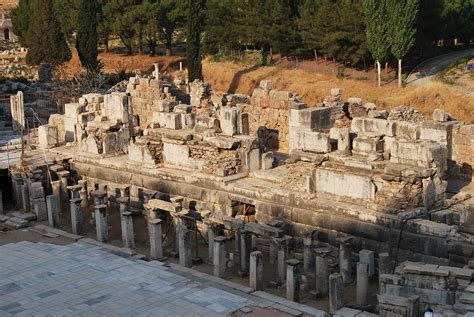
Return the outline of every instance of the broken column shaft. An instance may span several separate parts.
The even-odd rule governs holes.
[[[150,255],[151,259],[155,260],[159,260],[163,258],[163,252],[162,229],[162,219],[149,219],[148,224],[150,243]]]
[[[226,267],[227,263],[226,244],[226,242],[227,238],[223,236],[218,236],[214,238],[213,248],[214,247],[213,259],[214,269],[214,276],[216,276],[222,278],[225,276]]]
[[[328,258],[331,251],[327,248],[315,248],[316,258],[315,262],[316,270],[316,293],[318,297],[325,297],[328,293],[328,279],[329,275]]]
[[[224,225],[220,224],[210,224],[207,231],[208,235],[208,244],[209,260],[212,261],[214,260],[214,255],[213,257],[214,251],[214,238],[220,236],[224,235]]]
[[[291,259],[287,261],[287,268],[286,291],[286,296],[289,301],[299,302],[300,298],[300,261],[295,259]]]
[[[341,274],[337,273],[329,275],[329,312],[332,314],[344,306],[344,286]]]
[[[240,267],[239,274],[241,274],[241,276],[245,275],[249,273],[250,259],[251,248],[252,240],[252,233],[248,231],[244,230],[243,230],[240,235],[241,239],[240,248]]]
[[[95,205],[95,212],[96,230],[97,240],[101,242],[106,242],[108,239],[108,233],[107,212],[107,205],[103,204],[99,204],[101,205]]]
[[[49,226],[57,228],[60,225],[59,220],[59,211],[60,207],[59,203],[60,199],[56,196],[54,195],[50,195],[46,197],[46,199],[48,212],[48,216]]]
[[[83,220],[83,216],[82,211],[80,206],[81,200],[80,198],[75,198],[70,200],[71,223],[72,229],[72,233],[76,234],[80,234],[82,231]]]
[[[192,247],[191,243],[192,235],[193,231],[188,229],[185,226],[178,231],[179,233],[179,239],[178,243],[179,247],[179,264],[185,267],[191,267],[192,265]]]
[[[342,275],[343,281],[346,285],[353,281],[351,260],[352,254],[351,244],[352,238],[350,237],[344,237],[338,238],[339,246],[339,258],[340,274]]]
[[[250,288],[251,288],[256,291],[259,291],[264,289],[263,284],[264,282],[263,277],[263,256],[261,252],[259,251],[255,251],[250,253],[250,267],[249,282]]]
[[[368,304],[368,287],[369,271],[368,264],[359,262],[357,264],[357,277],[356,304],[361,307],[367,306]]]

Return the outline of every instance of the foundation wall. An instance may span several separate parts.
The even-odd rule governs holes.
[[[451,173],[462,177],[463,178],[472,179],[473,170],[474,164],[474,125],[460,125],[462,124],[453,126],[452,141],[452,158]]]

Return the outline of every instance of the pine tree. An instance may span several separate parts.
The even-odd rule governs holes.
[[[364,0],[364,11],[366,23],[367,46],[377,64],[377,68],[378,86],[381,87],[381,63],[387,59],[390,48],[390,24],[387,0]]]
[[[400,88],[402,85],[402,60],[406,55],[414,44],[416,35],[416,26],[419,4],[419,0],[391,0],[390,21],[391,19],[391,34],[390,38],[391,46],[391,52],[398,61],[398,84]]]
[[[79,10],[78,29],[76,37],[76,46],[82,66],[89,72],[99,72],[101,64],[98,59],[98,51],[97,47],[98,43],[98,39],[97,28],[98,24],[97,20],[98,6],[95,0],[81,0]]]
[[[13,27],[13,33],[17,36],[20,43],[23,47],[28,47],[27,36],[28,31],[31,18],[37,3],[37,0],[20,0],[18,4],[11,12],[11,16]]]
[[[26,58],[27,63],[31,65],[38,65],[41,63],[49,63],[53,65],[59,65],[71,59],[71,52],[65,39],[64,35],[61,31],[60,24],[54,11],[52,0],[38,0],[38,3],[33,13],[29,28],[27,35],[27,40],[29,49]]]
[[[186,42],[188,77],[190,83],[197,79],[202,80],[203,78],[201,56],[201,34],[206,0],[188,0],[187,31],[187,40]]]
[[[161,0],[159,5],[158,22],[160,29],[160,36],[161,40],[165,43],[166,51],[166,55],[169,56],[172,54],[172,45],[173,37],[180,29],[184,27],[186,19],[186,1],[180,0]]]
[[[136,29],[133,25],[133,21],[131,19],[131,14],[129,13],[136,5],[141,3],[141,1],[135,0],[110,0],[106,2],[103,8],[103,12],[109,26],[113,33],[120,38],[121,41],[127,50],[128,55],[133,55],[133,41],[136,34]]]

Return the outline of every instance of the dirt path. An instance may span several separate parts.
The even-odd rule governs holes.
[[[465,57],[474,56],[474,49],[468,49],[460,51],[453,52],[439,56],[429,59],[418,65],[412,73],[408,76],[407,81],[407,85],[421,86],[426,84],[433,80],[438,72],[449,66],[452,62]]]

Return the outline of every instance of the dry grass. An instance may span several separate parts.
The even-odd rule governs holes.
[[[362,97],[365,102],[373,102],[381,109],[391,109],[400,105],[407,105],[417,108],[426,118],[431,118],[432,111],[436,108],[443,108],[459,119],[468,122],[474,122],[474,98],[463,94],[441,83],[434,83],[421,87],[409,87],[402,89],[389,85],[377,88],[374,82],[368,81],[339,80],[333,76],[323,75],[302,70],[294,70],[271,67],[249,69],[230,63],[212,63],[204,62],[204,77],[216,90],[250,94],[262,79],[271,79],[278,89],[290,91],[299,94],[307,104],[314,105],[330,94],[330,89],[337,87],[343,89],[344,100],[352,96]]]

